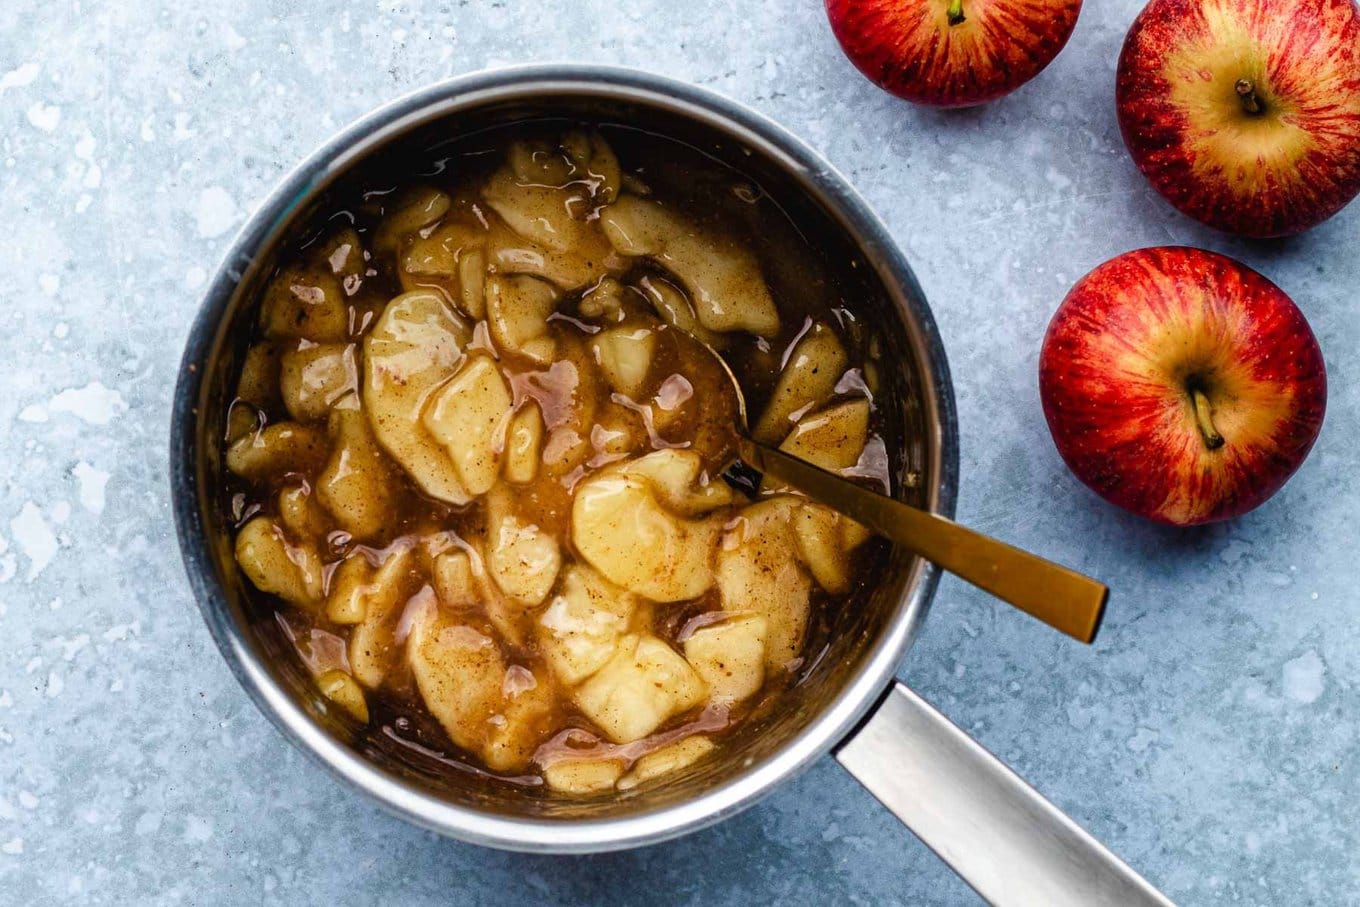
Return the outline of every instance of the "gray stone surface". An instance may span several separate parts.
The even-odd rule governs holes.
[[[593,60],[635,65],[714,87],[772,116],[822,150],[864,193],[906,249],[935,308],[957,378],[963,445],[962,519],[1103,576],[1117,591],[1101,642],[1088,651],[948,580],[903,676],[1182,904],[1335,904],[1360,898],[1360,827],[1356,815],[1360,603],[1354,595],[1360,390],[1357,365],[1360,205],[1300,239],[1268,244],[1239,243],[1196,227],[1159,202],[1129,163],[1111,108],[1114,59],[1139,0],[1089,2],[1069,49],[1028,88],[983,110],[949,114],[910,108],[867,85],[842,58],[815,0],[671,3],[244,0],[222,4],[8,0],[0,4],[0,725],[0,902],[9,903],[973,903],[976,897],[832,763],[824,762],[753,810],[703,834],[638,852],[577,859],[511,856],[440,839],[403,824],[347,794],[283,742],[234,684],[189,599],[170,525],[165,460],[168,404],[183,338],[203,286],[231,233],[280,174],[346,121],[412,87],[478,68],[532,60]],[[1038,345],[1049,315],[1074,279],[1127,248],[1170,242],[1208,246],[1248,260],[1293,293],[1315,327],[1331,366],[1331,408],[1319,447],[1288,488],[1254,515],[1192,533],[1154,528],[1099,503],[1063,469],[1043,426],[1035,379]]]

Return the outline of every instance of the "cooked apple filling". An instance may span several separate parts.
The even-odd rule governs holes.
[[[276,599],[280,620],[324,697],[362,726],[386,721],[437,728],[437,748],[483,770],[576,796],[646,784],[705,758],[734,725],[765,708],[796,678],[817,612],[843,601],[856,583],[852,555],[868,537],[862,528],[791,492],[766,488],[753,500],[722,481],[736,416],[721,368],[685,335],[722,349],[762,406],[754,434],[826,469],[882,473],[881,442],[871,444],[871,395],[853,319],[790,313],[777,304],[758,256],[733,225],[693,216],[622,164],[599,132],[502,142],[494,155],[472,155],[455,181],[372,194],[340,228],[320,232],[276,273],[260,300],[258,336],[244,357],[226,439],[226,465],[235,476],[236,560],[254,588]]]

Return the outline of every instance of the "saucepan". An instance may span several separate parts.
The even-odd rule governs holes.
[[[706,90],[639,72],[596,66],[538,66],[475,74],[418,91],[375,112],[342,132],[283,180],[234,240],[191,329],[174,400],[170,464],[178,534],[192,588],[211,633],[243,687],[284,735],[343,782],[409,822],[476,844],[523,851],[580,853],[649,845],[709,825],[748,806],[830,753],[985,898],[997,904],[1100,905],[1168,904],[1156,890],[894,676],[924,621],[939,576],[935,566],[895,549],[857,602],[831,617],[824,649],[769,717],[740,726],[725,743],[724,754],[667,783],[599,800],[565,804],[412,754],[379,731],[360,733],[335,721],[271,615],[240,574],[231,556],[229,503],[223,500],[222,443],[226,414],[262,282],[270,275],[277,252],[325,208],[327,197],[367,168],[431,159],[440,142],[506,124],[546,120],[606,122],[680,141],[741,172],[844,270],[843,282],[881,335],[877,364],[893,391],[885,422],[894,438],[894,494],[920,507],[952,516],[958,485],[956,413],[944,350],[920,287],[885,228],[838,173],[800,140],[750,110]]]

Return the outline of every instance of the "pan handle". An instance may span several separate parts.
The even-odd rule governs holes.
[[[1172,907],[1173,903],[995,757],[909,688],[897,682],[872,716],[835,751],[836,760],[989,903],[1001,907]]]

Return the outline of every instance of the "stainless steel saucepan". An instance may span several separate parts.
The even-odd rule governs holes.
[[[286,736],[344,783],[417,825],[478,844],[531,852],[591,852],[653,844],[719,821],[750,805],[829,752],[988,901],[1005,905],[1166,905],[1168,900],[911,690],[893,679],[924,619],[939,575],[933,566],[896,549],[862,601],[834,616],[826,650],[771,716],[742,725],[725,742],[721,757],[704,761],[674,781],[598,800],[570,803],[423,760],[382,732],[359,732],[331,715],[272,617],[272,608],[252,592],[232,559],[222,451],[226,411],[254,314],[254,302],[279,250],[346,185],[368,169],[431,159],[430,150],[449,138],[511,123],[548,120],[609,122],[682,141],[735,168],[761,188],[843,271],[837,278],[866,310],[882,341],[878,366],[895,393],[884,422],[900,441],[894,455],[895,495],[949,517],[955,505],[958,455],[954,403],[944,352],[921,290],[885,228],[841,177],[811,149],[776,125],[731,101],[692,86],[632,71],[596,66],[545,66],[480,73],[421,90],[383,108],[337,135],[283,181],[235,239],[191,329],[174,403],[170,461],[178,533],[192,588],[221,652],[249,694]]]

